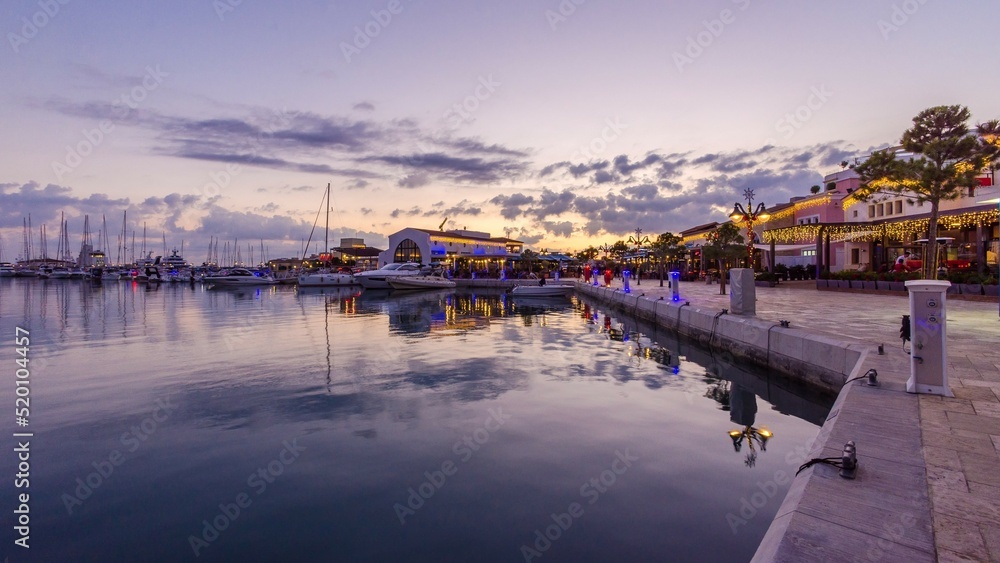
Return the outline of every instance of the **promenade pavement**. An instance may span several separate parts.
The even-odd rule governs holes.
[[[992,301],[967,301],[952,298],[946,302],[949,380],[954,399],[928,395],[903,395],[917,402],[923,456],[932,513],[934,544],[938,561],[1000,561],[1000,315],[995,297]],[[776,287],[756,287],[756,317],[770,321],[789,320],[791,326],[872,347],[863,367],[877,367],[880,381],[899,389],[909,376],[909,359],[899,336],[902,315],[910,313],[907,295],[868,293],[816,289],[814,281],[782,282]],[[702,282],[680,282],[680,297],[698,308],[721,309],[730,307],[728,294],[721,295],[719,285]],[[643,280],[639,286],[632,280],[631,293],[654,299],[669,295],[669,288],[656,280]],[[886,354],[878,355],[875,348],[882,343]],[[622,288],[622,280],[614,280],[612,286]]]

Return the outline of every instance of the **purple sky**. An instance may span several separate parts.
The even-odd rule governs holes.
[[[616,3],[593,0],[474,2],[406,0],[364,2],[189,0],[165,3],[58,0],[6,2],[2,51],[0,217],[4,261],[20,255],[22,217],[31,212],[33,225],[47,224],[52,252],[60,210],[69,217],[72,247],[78,248],[85,212],[95,226],[106,213],[112,234],[120,230],[122,210],[129,209],[130,228],[148,226],[152,248],[183,243],[191,260],[202,261],[210,236],[251,242],[263,238],[271,256],[297,254],[310,229],[327,182],[333,183],[333,237],[362,235],[371,245],[385,244],[385,235],[405,226],[435,228],[447,216],[449,227],[506,232],[539,248],[571,250],[624,238],[638,226],[650,235],[723,219],[747,186],[769,205],[803,194],[845,160],[896,141],[918,111],[937,104],[965,104],[978,122],[1000,117],[1000,77],[989,69],[1000,38],[980,23],[998,21],[997,1],[851,0],[834,3],[745,0]]]

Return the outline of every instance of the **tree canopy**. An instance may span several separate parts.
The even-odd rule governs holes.
[[[900,147],[873,152],[868,159],[854,167],[861,179],[861,186],[854,194],[861,200],[868,201],[894,195],[904,195],[913,201],[930,203],[930,212],[927,249],[923,262],[923,278],[936,279],[938,268],[937,238],[940,202],[957,198],[966,190],[978,185],[978,177],[983,169],[996,163],[1000,152],[1000,122],[995,120],[978,125],[973,133],[967,124],[970,118],[970,110],[960,105],[930,107],[920,112],[913,119],[913,126],[903,133]],[[899,148],[911,154],[900,153]]]

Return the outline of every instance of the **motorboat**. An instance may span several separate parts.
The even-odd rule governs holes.
[[[518,285],[511,289],[510,294],[514,296],[523,297],[540,297],[563,296],[567,295],[573,292],[575,286],[571,285],[557,284],[547,284],[545,285]]]
[[[390,277],[417,276],[422,274],[422,265],[415,263],[390,263],[376,270],[371,270],[355,274],[354,277],[365,289],[390,289],[391,287],[386,279]]]
[[[266,285],[275,285],[277,282],[272,276],[244,268],[233,268],[220,275],[209,276],[204,279],[205,283],[221,286],[243,286]]]
[[[318,287],[329,286],[358,285],[359,283],[355,278],[353,274],[341,272],[321,271],[317,272],[307,273],[298,276],[298,285],[301,287]]]
[[[49,279],[70,279],[72,275],[71,270],[66,267],[58,266],[53,268],[49,274]]]
[[[0,263],[0,277],[14,277],[17,273],[13,265],[9,263]]]
[[[387,282],[394,290],[412,290],[456,288],[456,282],[443,277],[440,273],[429,275],[403,276],[387,276]]]

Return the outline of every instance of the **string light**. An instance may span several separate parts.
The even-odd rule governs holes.
[[[868,223],[842,224],[808,224],[762,231],[762,239],[768,243],[788,243],[815,242],[821,231],[833,237],[849,237],[853,240],[860,241],[881,240],[882,237],[893,240],[904,240],[910,235],[925,235],[929,227],[929,217],[876,224]],[[944,230],[957,230],[993,224],[1000,220],[1000,209],[970,212],[938,217],[938,226]]]
[[[832,201],[831,195],[825,194],[820,196],[796,202],[792,205],[777,211],[771,212],[769,218],[755,221],[756,224],[762,224],[778,220],[794,215],[799,211],[811,207],[830,204]]]

